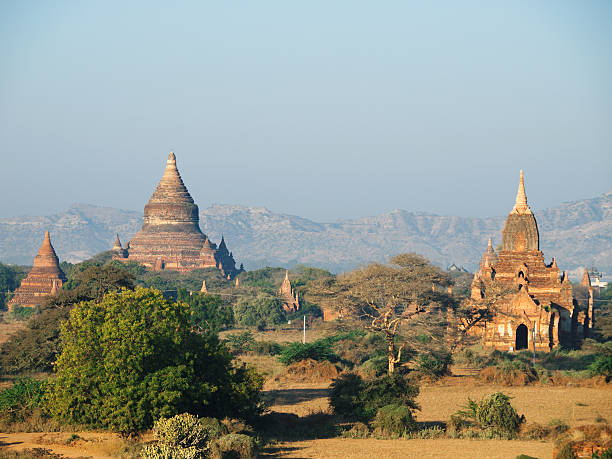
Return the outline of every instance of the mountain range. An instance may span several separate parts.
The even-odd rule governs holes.
[[[372,261],[383,261],[396,254],[404,252],[418,252],[444,268],[453,263],[472,271],[476,267],[490,236],[496,245],[500,243],[505,217],[478,218],[437,215],[396,210],[376,216],[345,220],[332,223],[320,223],[301,217],[273,212],[265,208],[234,205],[215,205],[200,211],[200,224],[203,232],[216,242],[223,236],[238,263],[244,263],[247,270],[267,266],[292,266],[302,264],[326,268],[338,273]],[[125,243],[140,229],[142,213],[85,204],[75,204],[63,212],[51,216],[0,218],[0,258],[3,262],[30,265],[42,241],[45,229],[51,232],[53,244],[61,260],[77,262],[110,248],[117,232]],[[605,273],[612,274],[612,190],[598,197],[565,203],[536,213],[540,234],[540,245],[548,262],[554,255],[560,268],[569,270],[572,280],[579,280],[584,265],[595,266]]]

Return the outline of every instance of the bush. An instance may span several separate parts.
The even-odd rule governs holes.
[[[292,363],[307,359],[310,359],[318,361],[326,360],[332,362],[339,360],[337,356],[333,351],[330,343],[325,340],[317,340],[313,342],[304,344],[297,342],[289,343],[281,353],[279,359],[283,364],[288,365]]]
[[[513,438],[518,432],[521,425],[525,420],[524,416],[519,416],[510,403],[510,397],[500,392],[497,392],[483,399],[479,403],[468,398],[468,404],[463,411],[459,411],[451,416],[451,427],[458,430],[467,428],[474,424],[481,429],[491,429],[494,435]]]
[[[411,411],[406,405],[390,404],[379,409],[372,424],[376,431],[386,436],[403,436],[416,429],[416,424]]]
[[[9,423],[22,421],[31,414],[33,410],[41,406],[48,382],[36,380],[27,377],[18,380],[13,386],[0,392],[0,419]]]
[[[194,324],[204,331],[210,333],[217,333],[221,330],[225,329],[234,325],[234,317],[232,307],[223,303],[221,296],[198,292],[189,293],[186,289],[178,289],[177,295],[177,299],[188,304],[192,310],[192,314],[191,319]]]
[[[525,385],[537,381],[539,378],[538,374],[531,364],[518,360],[503,360],[495,366],[490,366],[480,371],[479,375],[479,379],[486,383],[499,384],[507,386]]]
[[[252,346],[255,343],[254,338],[251,332],[247,330],[241,333],[235,334],[231,334],[227,335],[225,340],[231,352],[236,355],[244,353],[250,351]]]
[[[233,368],[231,356],[215,335],[201,335],[192,331],[188,304],[167,301],[159,291],[139,288],[134,291],[106,294],[100,302],[82,302],[71,311],[69,320],[62,325],[61,337],[63,349],[57,361],[57,376],[49,385],[48,395],[50,412],[59,419],[72,424],[80,424],[96,428],[109,428],[126,434],[152,427],[153,420],[187,411],[199,415],[218,417],[237,417],[250,416],[260,411],[259,400],[263,379],[252,370],[245,367]]]
[[[161,418],[155,422],[153,429],[154,436],[158,442],[168,446],[183,448],[189,448],[193,447],[199,451],[204,451],[208,448],[208,444],[210,440],[209,430],[201,423],[198,417],[188,413],[183,413],[169,418]]]
[[[355,373],[345,373],[334,381],[330,387],[330,403],[335,413],[347,419],[368,422],[372,421],[380,408],[387,405],[396,404],[405,406],[412,411],[420,409],[415,401],[419,391],[418,386],[411,380],[397,373],[365,380]]]
[[[251,351],[258,355],[262,355],[275,356],[280,354],[283,348],[279,343],[272,341],[255,341],[251,344],[250,349]]]
[[[446,353],[434,354],[430,353],[418,355],[415,369],[423,375],[432,379],[436,380],[450,373],[449,367],[452,362],[452,358],[450,354]]]
[[[596,376],[601,375],[605,377],[608,382],[612,377],[612,354],[598,354],[589,367],[591,374]]]
[[[10,316],[14,319],[20,321],[25,321],[29,319],[32,315],[32,314],[36,312],[35,308],[31,307],[25,307],[18,304],[15,304],[12,309]]]
[[[232,433],[221,437],[214,441],[211,446],[211,457],[215,459],[235,459],[248,459],[255,458],[257,454],[257,449],[255,441],[252,436]]]

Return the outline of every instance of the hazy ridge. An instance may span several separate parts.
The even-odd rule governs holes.
[[[305,218],[272,212],[264,208],[233,205],[215,205],[201,211],[201,229],[217,242],[223,234],[236,259],[250,269],[266,266],[290,266],[301,263],[328,268],[334,271],[348,270],[368,261],[381,261],[399,252],[416,251],[445,267],[452,262],[473,270],[486,246],[487,237],[492,237],[495,245],[499,243],[505,216],[485,218],[445,216],[396,210],[376,216],[341,221],[336,223],[318,223]],[[78,261],[111,247],[116,232],[124,243],[140,229],[142,213],[82,204],[75,204],[57,215],[0,219],[0,260],[6,263],[31,264],[46,229],[51,230],[53,243],[61,260]],[[540,231],[541,248],[547,260],[556,255],[560,267],[575,272],[586,264],[595,266],[607,273],[612,273],[612,191],[598,197],[565,203],[556,207],[535,212]]]

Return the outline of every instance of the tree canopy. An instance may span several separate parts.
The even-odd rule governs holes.
[[[57,376],[51,382],[48,394],[50,411],[60,419],[70,423],[112,429],[122,432],[133,432],[151,427],[155,419],[172,416],[182,412],[215,417],[247,417],[258,413],[262,377],[244,367],[233,368],[231,356],[215,335],[208,334],[202,335],[192,331],[189,306],[185,303],[168,301],[158,290],[138,288],[134,291],[110,292],[100,301],[82,302],[71,311],[69,320],[63,323],[61,329],[62,350],[56,364]]]

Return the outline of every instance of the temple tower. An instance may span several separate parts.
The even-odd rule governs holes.
[[[223,275],[233,277],[237,272],[234,259],[222,239],[219,249],[203,234],[199,226],[199,210],[184,184],[177,167],[175,154],[171,152],[168,156],[164,173],[158,185],[144,209],[143,223],[141,229],[128,244],[128,247],[121,252],[113,247],[116,259],[124,260],[133,260],[155,270],[169,269],[184,272],[199,268],[217,267],[222,271]]]
[[[521,169],[518,189],[514,205],[507,218],[502,234],[502,247],[499,254],[495,254],[490,240],[472,284],[471,300],[476,302],[485,297],[487,288],[494,286],[505,294],[503,300],[497,303],[498,313],[491,322],[482,326],[479,332],[483,334],[483,342],[500,350],[520,350],[527,346],[542,350],[548,350],[561,343],[571,345],[586,334],[590,325],[587,316],[587,311],[579,311],[573,298],[571,284],[566,273],[561,276],[555,258],[548,266],[544,261],[544,257],[539,248],[539,234],[536,219],[527,202],[523,172]]]
[[[22,306],[33,307],[39,305],[48,296],[58,291],[67,279],[59,265],[59,260],[51,243],[49,232],[46,230],[43,243],[34,259],[33,266],[27,277],[23,279],[20,286],[15,292],[14,296],[8,303],[9,310],[10,312],[17,303]]]
[[[283,307],[286,312],[294,312],[298,311],[300,307],[298,298],[292,287],[289,279],[288,270],[286,270],[285,278],[279,290],[279,296],[283,303]]]

